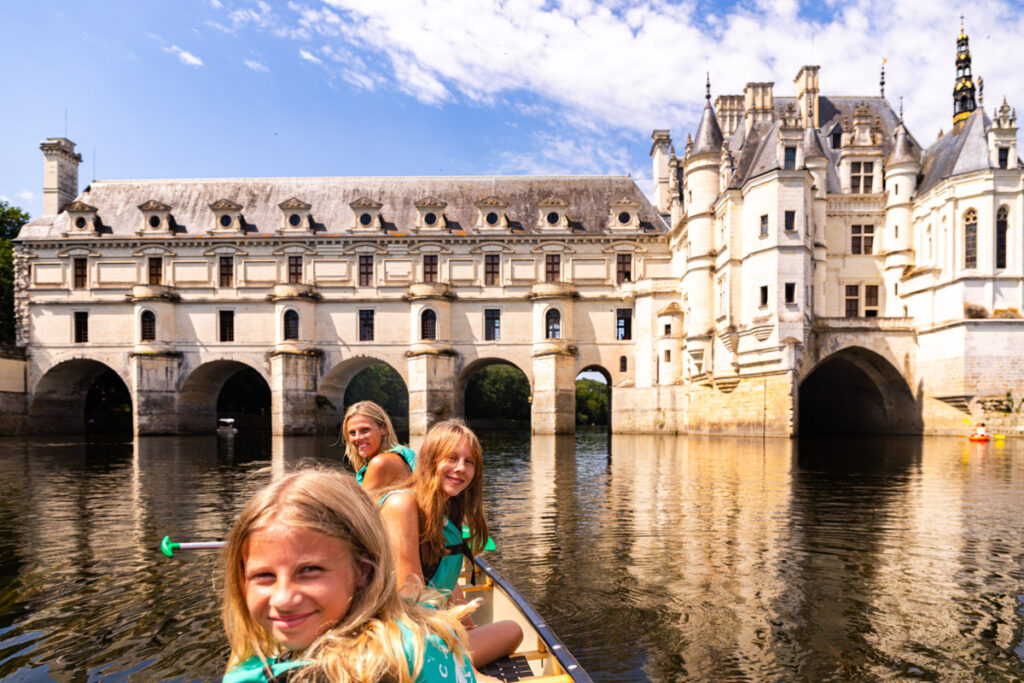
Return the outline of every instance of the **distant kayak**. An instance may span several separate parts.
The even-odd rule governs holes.
[[[968,436],[969,441],[974,442],[987,442],[991,440],[991,436],[986,434],[982,435],[976,434],[972,434]]]

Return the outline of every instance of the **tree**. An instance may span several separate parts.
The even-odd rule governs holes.
[[[21,228],[30,218],[29,214],[5,201],[0,200],[0,343],[11,343],[15,341],[13,245],[11,241],[17,235]]]
[[[499,419],[525,421],[530,420],[530,385],[525,375],[518,368],[508,365],[496,364],[487,366],[474,373],[467,383],[465,395],[465,407],[467,419]]]
[[[604,382],[584,378],[576,380],[576,424],[603,425],[608,425],[609,409],[609,388]]]

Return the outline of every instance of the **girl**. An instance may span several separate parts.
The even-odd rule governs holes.
[[[415,453],[407,447],[400,445],[389,417],[379,405],[371,401],[361,401],[350,406],[345,415],[342,426],[342,435],[346,448],[346,455],[356,473],[356,481],[368,491],[380,490],[394,485],[406,479],[415,466]]]
[[[232,528],[225,550],[225,591],[222,616],[232,651],[224,683],[299,681],[432,683],[436,681],[476,682],[461,641],[465,634],[458,619],[470,610],[445,611],[407,603],[397,593],[392,555],[376,509],[350,476],[337,471],[309,470],[291,474],[265,487],[251,499]]]
[[[388,492],[377,501],[394,551],[399,585],[426,585],[450,597],[450,604],[463,605],[466,600],[457,584],[464,555],[483,548],[488,532],[482,509],[482,450],[476,435],[460,421],[448,420],[437,424],[428,433],[420,450],[419,465],[402,487]],[[512,621],[501,621],[476,628],[468,617],[462,621],[468,630],[471,658],[475,667],[479,668],[515,651],[523,636],[521,628]],[[471,531],[468,543],[463,542],[461,529],[465,523]]]

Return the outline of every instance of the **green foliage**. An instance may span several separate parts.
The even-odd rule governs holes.
[[[576,379],[576,424],[595,425],[607,425],[609,417],[609,389],[605,383],[590,379]]]
[[[467,383],[465,394],[466,419],[470,420],[479,419],[495,419],[528,421],[530,417],[530,387],[526,376],[519,369],[509,365],[495,364],[483,368],[472,375]]]
[[[374,401],[381,406],[393,421],[406,419],[408,415],[408,391],[400,375],[390,365],[380,363],[368,367],[358,373],[348,384],[343,399],[345,409],[357,402],[364,400]]]
[[[10,205],[5,201],[0,201],[0,343],[13,343],[15,339],[13,246],[10,240],[16,237],[22,225],[30,219],[29,214],[16,207]]]
[[[336,408],[327,396],[316,394],[316,404],[318,409],[325,409],[336,410]]]

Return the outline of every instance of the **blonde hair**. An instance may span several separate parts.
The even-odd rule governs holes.
[[[310,530],[339,540],[347,545],[356,564],[368,568],[365,584],[357,589],[346,615],[299,654],[303,659],[311,659],[313,664],[299,669],[292,681],[394,681],[401,683],[412,682],[422,669],[425,649],[424,639],[429,633],[440,637],[458,660],[467,653],[462,643],[467,638],[459,619],[473,609],[436,610],[404,601],[398,594],[391,549],[376,508],[350,475],[336,470],[310,469],[290,474],[260,490],[246,505],[229,534],[223,557],[225,581],[222,615],[231,650],[228,671],[254,655],[264,660],[282,653],[282,648],[251,614],[246,605],[245,567],[248,537],[255,531],[275,522]],[[415,652],[413,672],[409,672],[400,624],[411,634]],[[427,601],[439,602],[439,594],[427,595]]]
[[[420,531],[421,562],[425,565],[437,564],[444,555],[444,521],[446,517],[458,527],[468,526],[470,531],[468,543],[474,554],[482,550],[488,537],[488,531],[482,508],[483,466],[481,445],[475,433],[459,420],[452,419],[436,423],[427,434],[417,457],[417,467],[405,487],[413,490],[418,504]],[[475,465],[473,477],[465,489],[455,497],[448,498],[442,490],[437,473],[438,464],[463,443],[467,444]]]
[[[341,438],[345,445],[345,454],[355,471],[359,470],[367,463],[370,458],[365,459],[359,455],[356,446],[349,441],[348,434],[348,424],[351,419],[358,416],[366,417],[376,423],[384,432],[378,452],[383,452],[399,444],[397,436],[389,416],[381,406],[373,401],[366,400],[355,403],[348,408],[343,419],[341,430]]]

